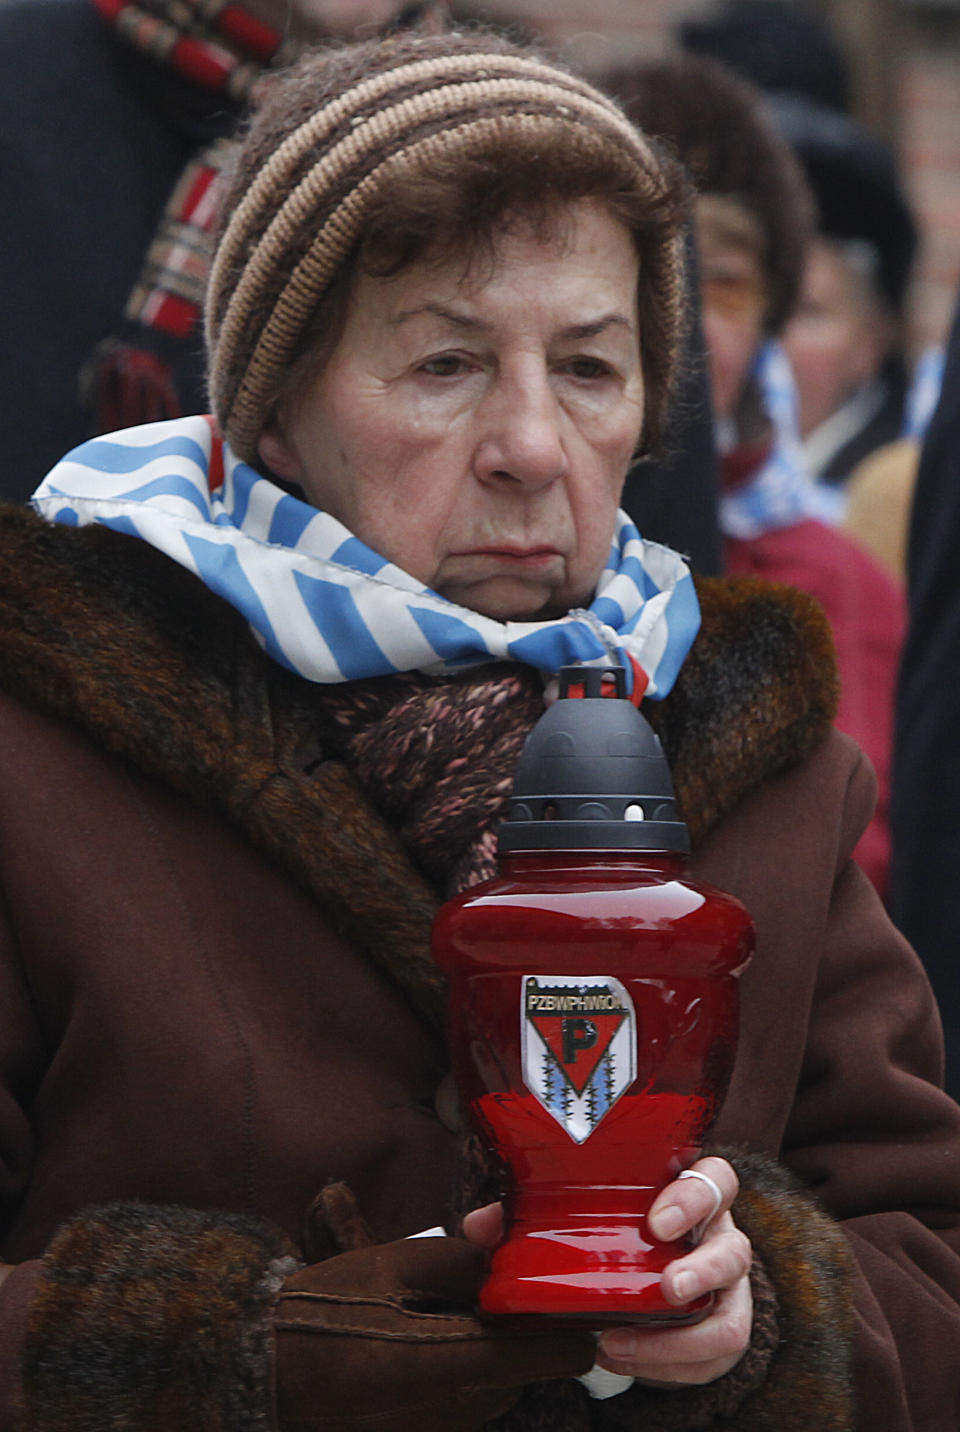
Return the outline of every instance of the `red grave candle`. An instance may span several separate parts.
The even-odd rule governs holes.
[[[685,869],[686,828],[676,818],[669,775],[654,732],[628,701],[560,700],[541,718],[523,751],[508,817],[500,833],[500,874],[447,902],[434,921],[433,954],[449,975],[449,1020],[454,1072],[471,1120],[505,1168],[507,1228],[481,1293],[481,1310],[503,1316],[565,1316],[589,1323],[694,1321],[710,1307],[709,1297],[680,1308],[666,1302],[659,1287],[664,1267],[690,1245],[658,1243],[646,1230],[645,1215],[661,1188],[695,1160],[726,1090],[737,1042],[738,976],[753,952],[753,929],[745,909],[731,896],[691,879]],[[575,682],[600,695],[599,673],[576,668],[561,673],[561,695]]]

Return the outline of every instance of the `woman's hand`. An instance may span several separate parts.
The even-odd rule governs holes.
[[[740,1187],[733,1167],[724,1160],[710,1156],[693,1165],[693,1170],[708,1175],[722,1194],[719,1205],[709,1185],[696,1178],[679,1178],[667,1186],[656,1199],[647,1218],[650,1231],[664,1241],[674,1241],[703,1228],[698,1246],[665,1269],[662,1286],[666,1300],[680,1306],[710,1291],[715,1295],[714,1307],[700,1323],[680,1328],[621,1327],[604,1332],[600,1340],[597,1365],[659,1386],[701,1384],[715,1380],[733,1368],[749,1347],[753,1312],[749,1273],[753,1253],[747,1237],[735,1227],[729,1211]],[[464,1222],[465,1237],[489,1249],[502,1237],[502,1206],[489,1205],[468,1215]]]
[[[595,1349],[590,1333],[566,1329],[520,1333],[483,1323],[470,1312],[486,1272],[486,1259],[480,1249],[459,1238],[429,1237],[361,1248],[303,1268],[286,1279],[277,1298],[273,1315],[276,1422],[282,1432],[357,1432],[374,1427],[383,1432],[475,1432],[511,1407],[528,1384],[546,1379],[576,1376],[590,1369]]]

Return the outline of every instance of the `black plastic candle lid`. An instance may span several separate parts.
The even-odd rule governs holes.
[[[625,674],[621,668],[565,667],[558,674],[559,697],[538,721],[526,741],[517,766],[511,800],[498,834],[500,851],[630,849],[687,853],[690,834],[677,812],[670,771],[658,738],[645,718],[626,696]]]

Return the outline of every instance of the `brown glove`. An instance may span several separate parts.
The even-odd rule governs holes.
[[[547,1379],[578,1376],[594,1365],[595,1343],[591,1333],[574,1331],[519,1331],[485,1324],[466,1311],[473,1305],[486,1267],[485,1253],[460,1238],[406,1239],[349,1252],[299,1271],[284,1282],[274,1314],[276,1415],[282,1432],[470,1432],[511,1407],[527,1384]]]

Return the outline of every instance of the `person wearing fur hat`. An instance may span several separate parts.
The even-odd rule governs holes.
[[[36,1432],[165,1428],[342,1432],[602,1432],[700,1429],[934,1432],[960,1403],[953,1347],[960,1333],[960,1110],[938,1089],[942,1033],[925,976],[850,855],[872,807],[874,778],[854,742],[832,728],[837,685],[829,631],[815,601],[754,580],[694,579],[677,553],[644,539],[617,505],[627,466],[662,434],[683,336],[686,179],[611,99],[540,52],[481,31],[311,50],[273,87],[233,157],[205,304],[212,413],[117,431],[69,452],[24,508],[0,510],[0,1092],[0,1387],[6,1424]],[[662,1280],[668,1302],[714,1294],[704,1320],[680,1327],[518,1328],[478,1318],[474,1299],[502,1218],[495,1175],[468,1158],[445,1050],[442,980],[428,950],[438,904],[489,874],[517,757],[559,669],[571,662],[617,669],[659,733],[693,845],[693,873],[739,896],[755,920],[758,952],[742,978],[742,1027],[728,1098],[691,1173],[661,1189],[647,1219],[655,1239],[692,1239]]]
[[[708,15],[690,15],[676,27],[683,49],[721,62],[763,92],[780,132],[798,158],[816,201],[816,233],[805,262],[800,303],[782,337],[797,383],[798,422],[806,468],[816,481],[843,485],[864,457],[908,433],[911,382],[904,346],[905,300],[918,241],[917,228],[892,149],[853,117],[853,76],[850,58],[827,17],[779,0],[727,0]]]
[[[917,229],[890,149],[850,117],[818,107],[798,96],[776,95],[769,99],[779,128],[799,158],[817,201],[817,233],[804,266],[800,303],[783,336],[797,381],[799,426],[808,468],[814,478],[833,485],[845,483],[859,462],[874,451],[904,435],[910,382],[904,342],[906,296],[918,240]]]
[[[693,55],[664,58],[607,75],[604,80],[639,124],[668,141],[689,167],[697,190],[697,232],[700,249],[704,324],[723,478],[720,521],[725,540],[725,571],[789,583],[819,598],[831,623],[842,682],[837,724],[856,739],[873,762],[879,781],[879,804],[856,855],[882,895],[886,892],[890,859],[889,804],[893,696],[897,659],[905,627],[903,586],[845,532],[836,529],[832,498],[812,480],[804,466],[797,429],[796,394],[791,371],[777,340],[795,307],[813,222],[810,195],[797,161],[763,109],[760,94],[716,61]]]

